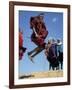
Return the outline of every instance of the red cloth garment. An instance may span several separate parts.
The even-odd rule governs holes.
[[[22,32],[19,32],[19,47],[22,47],[23,45],[23,37]]]
[[[40,17],[36,18],[38,17],[31,17],[30,24],[31,29],[33,30],[34,27],[36,32],[38,36],[39,37],[36,36],[34,30],[31,36],[31,40],[37,45],[40,46],[44,45],[45,42],[44,41],[48,34],[48,30],[47,32],[45,24],[44,22],[40,22],[42,21],[38,18]]]
[[[26,49],[27,48],[23,47],[23,41],[24,43],[23,39],[23,35],[22,32],[19,32],[19,60],[21,60],[26,50]]]

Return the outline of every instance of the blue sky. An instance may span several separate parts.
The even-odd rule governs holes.
[[[30,38],[32,33],[32,30],[30,28],[30,22],[29,24],[30,20],[30,17],[33,16],[39,15],[41,12],[35,11],[19,11],[19,26],[22,31],[23,29],[23,37],[24,41],[23,46],[27,48],[27,49],[22,59],[22,60],[19,61],[19,72],[20,74],[25,73],[37,72],[42,71],[48,71],[49,69],[49,64],[47,60],[46,61],[46,57],[45,55],[43,50],[39,55],[37,55],[34,59],[34,63],[32,63],[28,57],[27,52],[28,52],[34,49],[36,46],[31,40]],[[60,38],[62,41],[63,37],[63,13],[51,12],[44,12],[44,21],[47,29],[49,33],[45,41],[47,42],[49,38],[53,38],[58,39]]]

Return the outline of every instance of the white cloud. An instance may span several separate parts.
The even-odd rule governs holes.
[[[53,24],[54,23],[58,20],[57,19],[55,16],[52,20]]]

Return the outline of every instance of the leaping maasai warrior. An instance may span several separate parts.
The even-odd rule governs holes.
[[[45,49],[45,43],[46,45],[45,40],[48,34],[48,32],[45,25],[44,20],[43,14],[42,16],[40,13],[40,15],[33,17],[30,18],[30,27],[33,31],[32,35],[31,36],[31,41],[35,43],[37,46],[35,49],[30,52],[28,52],[28,54],[31,60],[33,61],[33,57],[34,57],[43,50]]]
[[[25,54],[26,49],[27,48],[23,47],[23,34],[20,30],[19,33],[19,60],[21,60],[23,56],[24,52]]]

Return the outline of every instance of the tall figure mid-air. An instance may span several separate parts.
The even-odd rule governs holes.
[[[45,49],[45,43],[46,45],[45,40],[48,34],[48,32],[45,25],[44,21],[44,17],[41,13],[40,15],[33,17],[30,18],[30,28],[31,28],[33,32],[31,36],[31,41],[38,46],[36,48],[29,52],[28,53],[29,56],[32,61],[33,61],[33,57],[34,57],[38,54],[43,50]]]

